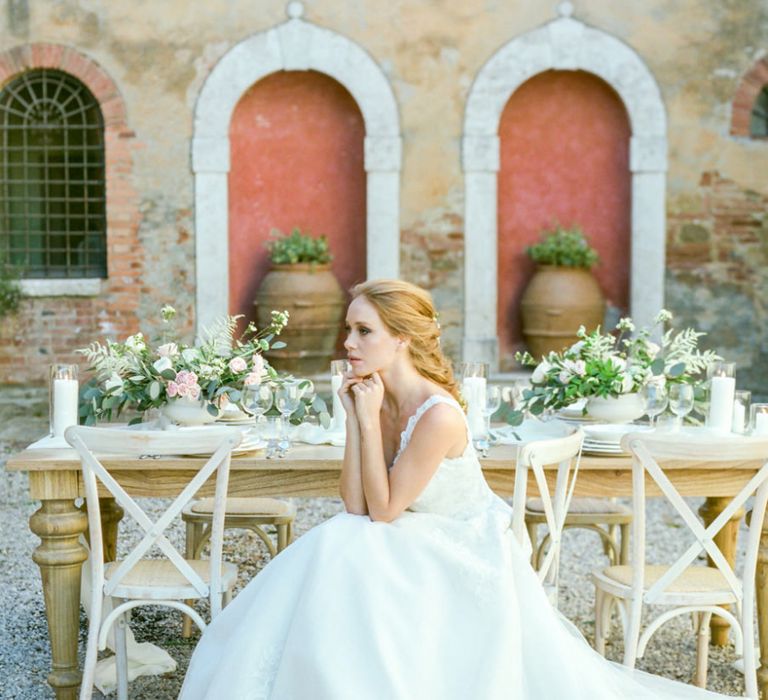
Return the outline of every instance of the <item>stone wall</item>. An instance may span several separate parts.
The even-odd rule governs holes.
[[[0,44],[21,59],[2,63],[1,84],[44,52],[30,50],[31,45],[57,45],[93,66],[80,77],[87,82],[103,75],[114,86],[118,101],[104,100],[105,118],[122,103],[124,124],[108,138],[108,152],[115,155],[115,168],[108,176],[110,278],[96,297],[28,299],[17,318],[0,320],[0,384],[41,381],[48,361],[68,358],[70,349],[106,335],[124,335],[138,328],[152,334],[161,305],[173,302],[190,331],[194,322],[195,265],[207,262],[195,260],[194,181],[189,161],[194,109],[201,87],[219,59],[241,40],[286,21],[283,3],[265,0],[190,3],[180,0],[138,3],[132,0],[61,0],[55,3],[8,0],[0,3]],[[768,360],[761,352],[768,312],[762,303],[768,160],[768,144],[731,131],[735,97],[745,77],[768,52],[768,8],[763,0],[631,0],[583,0],[574,2],[574,17],[629,45],[643,59],[660,87],[668,118],[668,303],[681,323],[694,322],[709,330],[711,344],[740,363],[739,383],[758,389],[766,384]],[[445,347],[458,357],[462,333],[463,279],[464,207],[460,146],[466,98],[477,73],[499,47],[555,18],[555,3],[421,0],[314,0],[306,3],[304,19],[346,37],[364,49],[382,69],[392,87],[398,105],[403,145],[400,204],[401,276],[432,288],[441,309]]]

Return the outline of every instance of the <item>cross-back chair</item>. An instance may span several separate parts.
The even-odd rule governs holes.
[[[196,610],[182,601],[189,599],[209,598],[211,618],[215,617],[228,599],[237,576],[237,566],[222,561],[224,509],[228,484],[231,451],[241,442],[241,431],[231,428],[172,431],[135,431],[89,427],[71,427],[65,432],[66,441],[79,452],[86,500],[91,551],[91,610],[80,700],[91,698],[98,650],[104,650],[111,627],[115,626],[115,640],[118,700],[128,700],[128,688],[126,644],[126,627],[130,610],[141,605],[162,605],[185,612],[203,630],[206,624]],[[137,457],[166,455],[212,455],[157,520],[153,521],[102,464],[97,455]],[[165,535],[165,531],[200,488],[214,473],[216,477],[210,559],[205,561],[184,558]],[[126,516],[131,516],[145,533],[124,559],[104,565],[98,483],[112,495],[124,510]],[[112,611],[102,620],[104,602],[107,597],[112,598]],[[162,552],[164,558],[145,558],[155,546]]]
[[[624,629],[624,665],[631,667],[643,656],[650,638],[670,619],[683,614],[692,614],[697,635],[696,685],[706,686],[710,618],[714,614],[730,622],[737,654],[744,658],[746,696],[757,700],[754,629],[755,574],[759,542],[768,496],[768,438],[693,437],[685,432],[668,434],[645,433],[625,435],[621,443],[633,460],[633,508],[635,515],[633,526],[631,565],[615,565],[593,572],[592,577],[596,587],[596,649],[604,655],[613,604],[617,602]],[[660,462],[679,468],[681,463],[730,462],[735,460],[753,464],[757,469],[740,491],[710,525],[705,527],[672,483]],[[647,564],[645,504],[647,479],[656,486],[681,518],[693,541],[675,561],[668,565]],[[715,543],[714,538],[742,507],[750,497],[754,499],[742,575],[738,576]],[[655,616],[641,633],[642,610],[645,605],[667,606],[667,610]],[[713,563],[709,566],[695,565],[696,557],[705,552]],[[726,606],[736,607],[735,616]]]
[[[542,557],[535,557],[534,566],[552,604],[557,606],[559,559],[563,527],[572,498],[578,472],[584,433],[580,428],[567,436],[529,442],[520,447],[517,458],[513,502],[513,532],[521,543],[525,541],[525,506],[528,499],[528,472],[532,472],[539,492],[544,516],[549,532],[549,547]],[[554,493],[550,492],[545,471],[545,466],[558,464]]]

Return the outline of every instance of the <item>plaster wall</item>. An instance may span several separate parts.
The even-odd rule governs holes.
[[[194,300],[193,178],[190,165],[193,109],[201,86],[218,60],[238,41],[285,21],[284,4],[270,0],[163,0],[66,0],[24,3],[17,0],[0,4],[0,41],[5,48],[38,41],[73,45],[97,62],[116,83],[127,106],[127,121],[141,147],[133,151],[133,175],[140,200],[139,240],[144,261],[143,293],[136,314],[145,331],[155,327],[158,309],[164,302],[173,302],[192,325]],[[313,0],[305,3],[304,19],[343,35],[365,49],[382,68],[392,86],[399,107],[403,141],[403,165],[401,179],[401,276],[432,288],[441,311],[445,348],[458,356],[461,336],[464,199],[460,155],[463,109],[475,74],[501,45],[555,18],[555,2],[484,0],[390,0]],[[702,183],[704,173],[716,172],[731,184],[736,200],[768,195],[768,144],[729,135],[732,99],[742,75],[768,50],[768,5],[762,0],[576,0],[573,17],[623,41],[641,56],[659,85],[668,115],[669,166],[667,189],[669,237],[678,236],[681,217],[697,218],[711,193]],[[721,332],[719,316],[702,314],[713,344],[726,354],[737,348],[742,365],[768,367],[768,362],[740,345],[739,334]],[[688,309],[690,296],[701,294],[701,277],[680,279],[671,260],[668,275],[668,306]],[[767,324],[768,311],[749,289],[741,303],[743,327]],[[766,243],[765,209],[759,207],[747,216],[754,237]],[[720,218],[702,214],[701,227],[718,236]],[[765,267],[765,246],[757,248],[755,267]],[[709,271],[716,277],[729,274],[716,266]]]

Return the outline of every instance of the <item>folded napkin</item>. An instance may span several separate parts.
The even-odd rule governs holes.
[[[557,420],[543,421],[535,419],[528,419],[518,426],[504,426],[492,429],[491,434],[498,444],[523,444],[535,440],[549,439],[566,436],[572,432],[573,428],[565,423]]]
[[[308,423],[302,423],[295,427],[291,436],[293,440],[310,444],[328,444],[336,446],[344,446],[345,442],[345,431],[337,431],[327,430],[321,426]]]

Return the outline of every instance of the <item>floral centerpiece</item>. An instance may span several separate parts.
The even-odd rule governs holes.
[[[142,414],[151,408],[161,408],[173,401],[198,401],[213,418],[230,402],[240,404],[244,387],[259,384],[265,379],[278,380],[278,375],[262,357],[262,352],[285,345],[274,339],[288,323],[288,312],[272,311],[270,323],[260,331],[251,322],[239,337],[234,337],[240,316],[229,316],[203,332],[201,342],[193,347],[169,339],[171,325],[176,314],[174,308],[166,305],[161,311],[162,322],[167,327],[160,344],[153,348],[140,332],[121,342],[94,343],[77,351],[86,357],[95,376],[81,392],[80,418],[88,426],[102,419],[110,420],[128,406]],[[130,422],[139,422],[143,418],[139,416]]]
[[[657,316],[652,327],[643,329],[635,334],[635,326],[630,318],[621,318],[613,333],[603,333],[600,328],[588,334],[582,326],[578,332],[578,341],[562,352],[551,352],[538,364],[529,353],[517,354],[518,361],[525,365],[535,367],[531,379],[531,387],[523,392],[522,407],[534,415],[563,408],[583,398],[614,398],[641,391],[649,382],[666,383],[696,383],[700,375],[710,363],[721,358],[710,350],[700,351],[697,341],[706,334],[689,328],[676,332],[672,328],[663,333],[659,345],[651,340],[655,328],[671,320],[673,314],[663,309]]]

